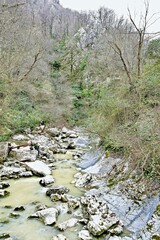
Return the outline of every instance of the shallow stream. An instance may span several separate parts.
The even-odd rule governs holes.
[[[28,216],[35,212],[35,205],[38,201],[39,204],[46,205],[50,207],[54,206],[54,202],[51,202],[50,198],[45,195],[46,188],[40,186],[39,182],[40,178],[36,177],[29,178],[24,178],[16,180],[9,180],[10,187],[7,189],[10,193],[10,196],[0,199],[0,218],[2,223],[0,223],[0,233],[8,233],[12,236],[17,240],[31,240],[35,239],[42,240],[50,240],[54,236],[61,232],[54,226],[45,226],[40,220],[36,219],[28,219]],[[76,167],[73,165],[72,160],[63,160],[64,156],[61,156],[61,160],[60,160],[55,163],[56,169],[52,173],[55,180],[54,185],[62,185],[70,189],[69,195],[70,194],[77,197],[82,195],[82,192],[71,183],[73,181],[74,177],[73,177],[76,172]],[[75,240],[77,237],[77,231],[80,230],[80,226],[66,230],[65,233],[66,237],[71,240]],[[66,220],[70,218],[70,215],[65,212],[58,217],[57,224]],[[15,212],[14,207],[25,206],[25,211]],[[16,217],[11,216],[13,212],[21,215]]]

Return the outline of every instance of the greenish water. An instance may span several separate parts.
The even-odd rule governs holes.
[[[0,233],[9,233],[11,237],[15,238],[17,240],[34,240],[32,239],[41,240],[51,240],[53,236],[54,236],[60,233],[55,226],[45,226],[40,220],[36,219],[28,219],[28,216],[35,212],[35,202],[39,202],[41,204],[45,204],[50,207],[54,207],[55,203],[50,201],[50,198],[45,195],[46,188],[41,187],[39,183],[40,178],[36,177],[30,178],[24,178],[16,180],[9,180],[10,186],[7,190],[10,192],[10,196],[0,199],[0,218],[1,222],[6,220],[10,223],[0,223]],[[54,185],[62,185],[70,189],[69,195],[77,196],[81,196],[82,192],[78,189],[71,183],[74,179],[73,177],[76,172],[75,167],[71,163],[62,161],[58,161],[56,164],[57,169],[52,172],[55,181]],[[68,239],[73,240],[78,239],[77,233],[83,226],[80,225],[73,228],[71,228],[65,231],[64,234]],[[21,215],[18,218],[10,217],[10,214],[14,212],[14,208],[22,205],[25,207],[25,211],[15,212]],[[64,213],[58,217],[57,224],[71,218],[71,215]]]

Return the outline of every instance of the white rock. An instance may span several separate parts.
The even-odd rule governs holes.
[[[34,162],[25,162],[24,165],[27,169],[32,171],[35,175],[42,176],[51,175],[51,171],[49,167],[44,163],[41,161],[38,160]]]
[[[13,140],[18,141],[25,141],[29,140],[29,137],[21,134],[18,134],[13,136]]]
[[[53,208],[49,208],[39,211],[37,211],[37,212],[30,216],[30,218],[39,218],[43,221],[45,225],[53,225],[55,222],[56,224],[56,222],[59,212],[57,209]]]
[[[63,231],[67,229],[68,228],[69,228],[73,227],[77,224],[78,220],[79,219],[73,218],[70,219],[62,223],[58,224],[58,226],[59,230]]]
[[[86,240],[92,240],[92,237],[90,235],[88,230],[81,230],[78,235],[79,239]]]
[[[39,183],[43,186],[46,186],[52,183],[54,183],[55,180],[54,179],[52,176],[53,175],[48,175],[40,179]]]

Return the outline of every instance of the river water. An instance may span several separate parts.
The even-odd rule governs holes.
[[[42,240],[48,240],[59,233],[61,233],[53,226],[46,226],[40,221],[36,219],[28,219],[28,216],[35,212],[35,204],[37,203],[51,207],[55,206],[53,202],[51,202],[50,198],[45,195],[46,188],[40,186],[39,182],[40,178],[36,177],[32,177],[30,178],[24,178],[16,180],[9,180],[10,187],[7,189],[10,193],[10,196],[0,199],[0,220],[8,221],[10,223],[0,223],[0,233],[8,233],[12,236],[15,236],[15,240],[31,240],[35,239]],[[52,174],[55,179],[54,185],[62,185],[70,189],[69,194],[78,197],[82,195],[82,191],[77,188],[71,183],[74,179],[74,175],[76,172],[76,168],[73,164],[71,160],[62,160],[66,156],[61,155],[56,157],[62,158],[55,164],[56,168],[52,173]],[[80,229],[80,227],[75,227],[65,231],[65,235],[71,240],[75,240],[77,237],[77,233]],[[11,213],[15,212],[14,207],[24,206],[26,210],[17,213],[21,215],[17,218],[11,217]],[[70,218],[70,215],[65,212],[58,217],[57,225],[58,224]]]

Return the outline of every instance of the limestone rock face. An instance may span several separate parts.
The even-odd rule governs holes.
[[[59,212],[57,209],[53,208],[48,208],[40,211],[38,211],[30,216],[29,218],[39,218],[43,221],[45,225],[51,225],[55,224],[58,216]]]
[[[122,224],[120,220],[114,213],[110,211],[105,201],[102,201],[98,199],[99,198],[94,195],[90,195],[90,196],[81,197],[82,210],[83,210],[84,217],[88,219],[87,230],[88,228],[89,232],[95,236],[99,236],[106,232],[109,232],[113,234],[120,234],[123,230]]]

